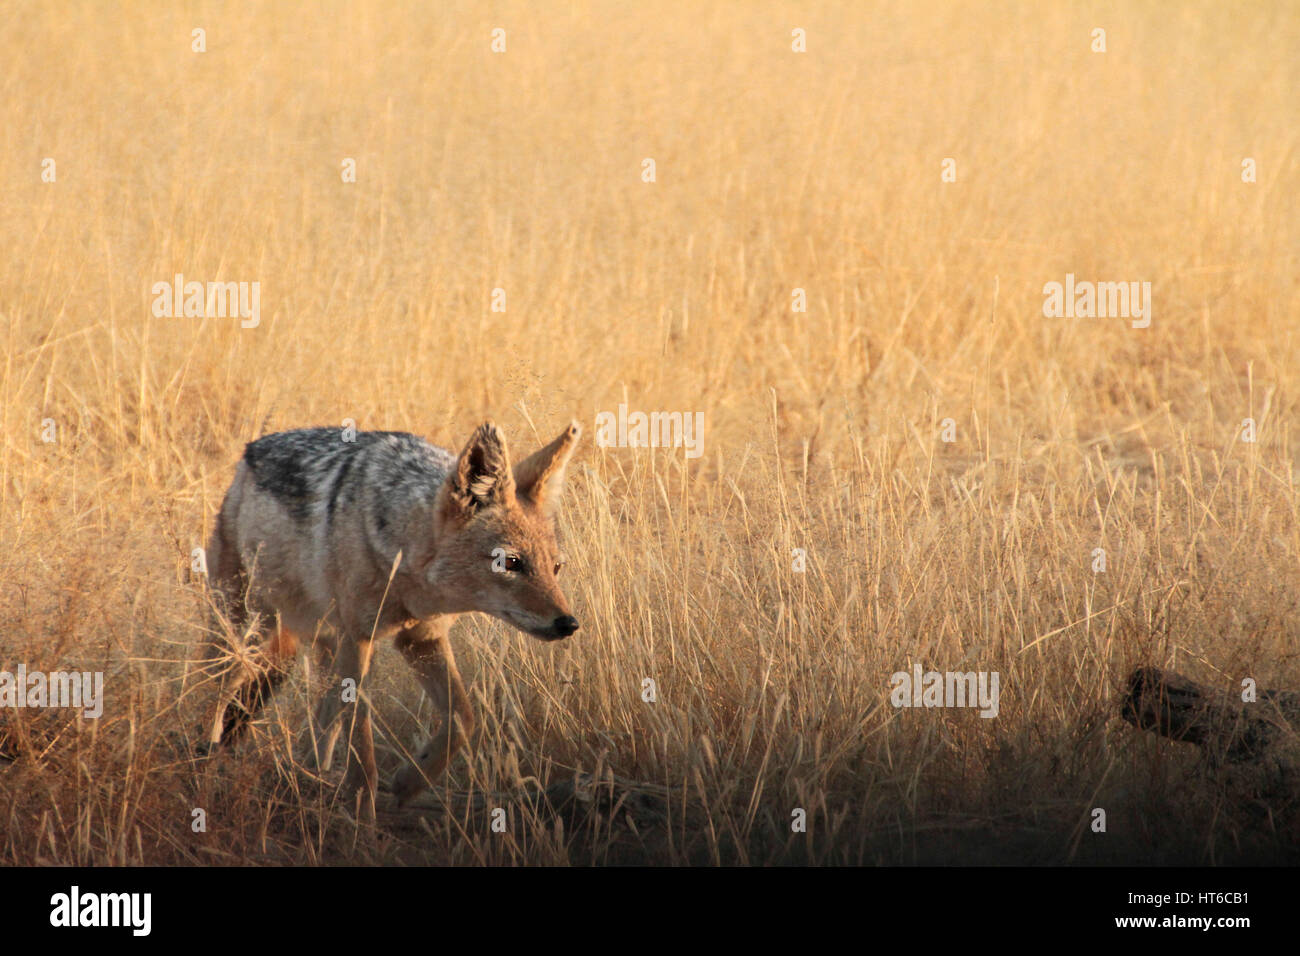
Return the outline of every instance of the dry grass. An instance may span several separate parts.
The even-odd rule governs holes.
[[[0,38],[1,323],[6,358],[0,380],[0,667],[102,669],[108,682],[102,720],[17,710],[3,716],[17,761],[0,765],[0,863],[416,862],[1215,862],[1293,859],[1299,840],[1294,810],[1245,798],[1187,751],[1116,720],[1116,695],[1134,665],[1174,667],[1215,686],[1300,686],[1300,504],[1296,484],[1300,343],[1297,11],[1289,4],[768,4],[550,4],[196,4],[18,3]],[[207,687],[179,683],[205,626],[203,589],[188,572],[245,442],[266,431],[317,423],[409,430],[457,447],[485,416],[503,424],[515,447],[619,404],[705,412],[705,454],[582,447],[561,522],[572,556],[565,580],[583,631],[549,648],[476,616],[460,625],[456,646],[481,718],[472,755],[453,764],[442,806],[381,816],[379,834],[357,833],[345,807],[286,763],[309,691],[302,674],[244,749],[203,766],[187,757],[212,704]],[[524,777],[552,785],[581,770],[668,788],[661,814],[570,821],[528,807]],[[1001,673],[1000,716],[889,707],[889,674],[913,666]],[[1041,286],[1065,276],[1153,283],[1154,322],[1043,318]],[[179,272],[192,279],[261,282],[262,322],[152,317],[150,286]],[[391,648],[381,649],[373,692],[387,736],[381,769],[391,772],[419,734],[420,693]],[[508,808],[509,832],[492,833],[483,811]],[[494,26],[507,28],[508,53],[488,52]],[[1093,806],[1108,810],[1107,834],[1087,828]],[[1094,26],[1107,28],[1108,53],[1088,50]],[[190,52],[192,27],[206,27],[208,53]],[[792,808],[808,810],[808,834],[791,833]],[[1259,182],[1239,181],[1244,156],[1258,160]],[[794,26],[808,29],[808,53],[790,52]],[[342,158],[357,158],[358,183],[341,183]],[[940,183],[942,158],[957,159],[958,182]],[[791,313],[792,288],[807,289],[808,313]],[[39,181],[42,158],[57,160],[57,183]],[[496,286],[507,289],[508,312],[488,311]],[[656,159],[658,182],[640,182],[642,158]],[[1239,440],[1246,416],[1259,422],[1257,443]],[[192,808],[207,810],[207,833],[191,832]],[[791,571],[791,549],[807,549],[807,572]],[[658,702],[641,701],[643,678],[657,681]]]

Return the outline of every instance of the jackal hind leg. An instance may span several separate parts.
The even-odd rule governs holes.
[[[275,628],[271,637],[257,648],[252,661],[241,662],[234,676],[229,679],[223,691],[212,728],[210,741],[213,746],[229,746],[238,741],[245,733],[250,723],[270,701],[275,692],[291,672],[297,654],[298,642],[296,635],[281,624]]]
[[[208,594],[211,604],[208,633],[200,655],[200,673],[206,679],[220,679],[228,668],[232,655],[232,641],[240,641],[249,628],[253,618],[247,604],[249,585],[249,577],[239,553],[225,533],[225,521],[220,515],[206,551],[208,578]]]
[[[259,641],[266,630],[263,618],[249,608],[249,576],[239,554],[225,534],[224,520],[220,517],[207,550],[209,595],[212,610],[207,638],[200,655],[199,672],[204,682],[211,681],[218,685],[216,714],[206,733],[206,741],[197,748],[200,756],[240,737],[245,722],[230,719],[232,710],[241,698],[253,696],[244,686],[261,675],[249,670],[243,648],[246,640]]]

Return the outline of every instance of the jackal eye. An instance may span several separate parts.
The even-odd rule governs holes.
[[[566,562],[560,559],[555,565],[554,570],[554,574],[557,575],[559,574],[561,569],[564,567]]]
[[[525,564],[522,558],[514,555],[507,555],[504,561],[505,570],[512,572],[521,573],[525,570]]]

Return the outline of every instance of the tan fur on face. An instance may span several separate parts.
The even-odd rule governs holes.
[[[516,471],[509,467],[504,436],[489,422],[479,428],[461,453],[454,476],[447,482],[439,499],[436,551],[427,572],[428,581],[437,581],[443,608],[487,612],[534,636],[549,640],[555,636],[545,633],[557,618],[570,616],[569,607],[555,577],[559,560],[552,513],[562,484],[564,469],[582,429],[575,421],[552,442],[524,460]],[[527,569],[520,573],[499,570],[503,556],[519,558]]]

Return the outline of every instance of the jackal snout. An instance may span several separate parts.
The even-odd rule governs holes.
[[[581,627],[577,618],[569,614],[564,614],[554,618],[548,626],[541,628],[520,628],[533,636],[549,642],[563,640],[576,632]]]

